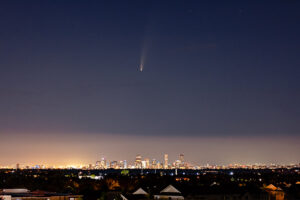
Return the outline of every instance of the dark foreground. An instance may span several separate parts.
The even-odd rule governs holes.
[[[172,185],[180,191],[184,199],[267,199],[287,199],[289,200],[300,199],[300,172],[298,168],[292,169],[283,169],[269,170],[271,169],[257,170],[234,169],[228,170],[178,170],[177,174],[172,170],[74,170],[46,170],[34,169],[20,170],[4,169],[0,170],[0,189],[7,188],[26,188],[31,191],[41,190],[74,195],[83,195],[83,199],[120,199],[121,195],[129,199],[154,199],[157,194],[168,185]],[[138,197],[131,194],[139,188],[143,188],[148,194]]]

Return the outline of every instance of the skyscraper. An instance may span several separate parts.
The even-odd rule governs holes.
[[[164,169],[168,169],[168,154],[164,154]]]
[[[151,168],[150,167],[150,162],[149,158],[145,158],[146,166],[147,169]]]
[[[180,157],[181,164],[182,163],[184,163],[184,154],[180,154],[179,158]]]
[[[145,169],[146,167],[146,161],[145,160],[141,161],[142,163],[142,168]]]
[[[180,159],[180,168],[185,168],[184,154],[181,154],[179,155]]]
[[[174,167],[176,168],[180,168],[181,162],[180,160],[176,160],[174,163]]]
[[[108,167],[107,166],[106,160],[103,156],[103,158],[101,158],[100,165],[100,169],[104,169]]]
[[[110,168],[117,169],[118,167],[118,162],[116,161],[111,161],[110,164]]]
[[[135,168],[142,168],[142,158],[140,154],[139,153],[136,157],[135,162]]]
[[[101,167],[101,161],[96,161],[95,169],[96,167],[96,169],[100,169]]]
[[[125,159],[123,162],[123,168],[126,169],[128,168],[127,161]]]
[[[156,169],[156,165],[157,163],[156,159],[153,159],[152,162],[152,169]]]
[[[124,169],[124,161],[122,160],[120,161],[119,162],[119,167],[120,169]]]

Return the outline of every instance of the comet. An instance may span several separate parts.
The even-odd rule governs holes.
[[[144,42],[144,46],[143,44],[140,60],[139,69],[140,72],[143,72],[146,58],[146,53],[147,55],[146,49],[146,45]]]
[[[146,66],[147,59],[148,55],[148,51],[149,51],[152,44],[151,39],[151,35],[153,27],[153,21],[151,20],[150,22],[146,23],[145,30],[144,38],[143,38],[141,46],[140,62],[138,67],[138,71],[141,72],[143,72]]]
[[[143,64],[140,64],[139,69],[140,72],[142,72],[144,68]]]

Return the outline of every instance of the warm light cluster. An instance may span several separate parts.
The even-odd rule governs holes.
[[[184,154],[180,154],[178,159],[172,162],[169,162],[169,158],[168,154],[164,154],[162,162],[154,158],[152,159],[147,158],[143,158],[140,154],[137,154],[133,163],[128,163],[127,160],[114,161],[110,161],[103,157],[98,161],[94,164],[74,164],[54,166],[55,165],[38,165],[40,164],[31,165],[33,164],[25,165],[17,163],[16,165],[12,166],[0,166],[0,169],[73,169],[92,170],[119,169],[192,169],[196,170],[201,169],[213,169],[217,170],[222,169],[266,169],[289,168],[295,168],[300,167],[300,163],[298,164],[284,164],[286,165],[278,164],[262,164],[258,163],[252,164],[240,164],[218,165],[208,165],[210,164],[202,165],[193,165],[189,162],[186,162],[184,158]]]
[[[138,154],[135,159],[134,163],[132,164],[128,164],[126,160],[116,161],[108,161],[104,158],[101,158],[101,160],[96,162],[96,166],[90,165],[89,165],[88,169],[110,169],[108,168],[117,169],[193,169],[193,166],[186,162],[185,162],[183,154],[180,154],[179,159],[174,161],[173,163],[169,163],[168,154],[164,154],[164,158],[163,162],[161,162],[156,159],[155,158],[150,160],[151,159],[147,158],[142,159],[142,155]]]

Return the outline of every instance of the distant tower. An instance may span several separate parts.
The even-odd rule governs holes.
[[[100,169],[101,165],[101,161],[96,161],[95,169],[96,167],[96,169]]]
[[[180,154],[179,158],[180,156],[180,159],[181,163],[184,164],[184,154]]]
[[[156,165],[157,163],[156,159],[153,159],[152,162],[152,169],[156,169]]]
[[[180,154],[179,157],[179,168],[184,169],[185,167],[184,154]]]
[[[120,162],[119,160],[118,166],[120,169],[124,169],[124,161],[122,159]]]
[[[94,168],[93,167],[92,164],[89,164],[88,166],[88,170],[89,168],[90,170]]]
[[[168,169],[168,154],[164,154],[164,169]]]
[[[17,162],[16,167],[17,170],[20,169],[20,164],[18,163]]]
[[[118,167],[118,162],[116,161],[111,161],[110,164],[110,168],[117,169]]]
[[[107,163],[105,158],[103,158],[105,157],[101,158],[100,164],[100,168],[103,169],[107,168]]]
[[[127,161],[125,159],[123,162],[123,168],[126,169],[128,168],[127,163]]]
[[[158,162],[157,161],[156,168],[157,169],[162,169],[163,167],[162,163]]]
[[[145,168],[149,169],[150,167],[150,162],[149,158],[145,158],[146,165]]]
[[[141,161],[142,163],[142,169],[148,168],[147,167],[146,168],[147,164],[145,160]]]
[[[140,154],[139,153],[136,157],[135,162],[135,168],[142,168],[142,158]]]

